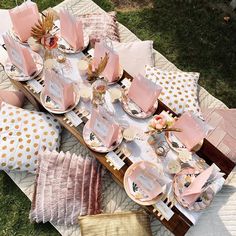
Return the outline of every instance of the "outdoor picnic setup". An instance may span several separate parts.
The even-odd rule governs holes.
[[[153,40],[141,41],[129,30],[117,22],[115,12],[105,12],[92,1],[66,0],[55,7],[40,12],[35,2],[28,0],[4,13],[5,31],[0,37],[0,157],[0,170],[4,170],[32,202],[28,220],[34,224],[50,222],[62,235],[102,236],[109,235],[120,236],[129,234],[136,236],[163,235],[204,235],[204,227],[212,230],[212,235],[232,235],[218,225],[214,228],[207,220],[220,211],[214,204],[228,194],[223,187],[233,179],[236,156],[236,109],[230,109],[198,85],[200,72],[184,72],[178,69],[162,55],[153,49]],[[236,223],[231,219],[232,230]]]

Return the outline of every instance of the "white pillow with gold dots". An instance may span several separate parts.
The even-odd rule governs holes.
[[[10,105],[6,103],[2,103],[0,113],[0,169],[4,170],[8,170],[27,171],[34,173],[36,169],[37,159],[39,153],[46,149],[51,150],[58,150],[60,142],[60,134],[61,128],[57,121],[47,114],[40,112],[26,110]]]
[[[202,116],[198,100],[198,94],[197,87],[200,74],[195,72],[168,71],[163,71],[157,68],[146,65],[145,67],[146,73],[146,77],[156,83],[163,87],[163,89],[159,97],[161,101],[175,112],[175,113],[180,114],[184,113],[186,111],[192,111],[196,115],[202,118]]]

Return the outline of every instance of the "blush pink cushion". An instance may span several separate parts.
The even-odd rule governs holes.
[[[84,41],[83,28],[82,22],[77,19],[73,16],[67,11],[65,10],[61,10],[60,13],[60,30],[62,38],[66,40],[73,48],[75,50],[83,49],[84,45]]]
[[[120,63],[124,70],[129,73],[133,77],[138,75],[139,74],[145,75],[145,65],[154,66],[155,62],[153,54],[153,41],[138,41],[134,42],[122,43],[116,42],[112,42],[113,46],[113,48],[118,54],[120,59]]]
[[[22,3],[21,5],[9,10],[9,14],[13,25],[13,28],[15,32],[22,42],[27,41],[31,34],[31,28],[38,22],[39,16],[38,8],[36,3],[29,1]]]
[[[175,123],[173,126],[173,128],[177,128],[181,130],[181,132],[175,132],[174,135],[186,146],[189,151],[193,148],[200,142],[204,139],[206,135],[203,129],[197,121],[193,118],[191,113],[189,112],[185,112]]]
[[[102,60],[100,59],[105,57],[105,53],[107,53],[109,58],[106,66],[103,72],[102,71],[102,76],[103,76],[110,82],[112,82],[118,79],[119,75],[119,57],[117,53],[116,53],[103,42],[97,42],[96,44],[95,42],[94,61],[94,65],[96,69],[101,61]]]
[[[153,106],[157,100],[159,95],[160,95],[162,88],[162,87],[158,85],[147,79],[140,74],[136,77],[135,76],[132,82],[128,93],[128,97],[141,108],[144,112],[148,112]]]
[[[0,90],[0,106],[3,101],[11,105],[18,107],[22,107],[24,102],[25,97],[23,93],[19,91],[10,91]]]
[[[4,35],[3,37],[5,45],[6,45],[8,55],[11,62],[22,71],[23,71],[25,75],[29,76],[31,75],[37,70],[36,65],[32,56],[28,48],[25,47],[21,45],[17,42],[11,37],[7,35]]]

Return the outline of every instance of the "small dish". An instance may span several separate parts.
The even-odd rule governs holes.
[[[147,199],[147,196],[143,195],[141,188],[140,190],[136,183],[133,182],[129,177],[133,171],[134,170],[141,165],[145,165],[145,166],[148,170],[153,172],[155,173],[157,178],[161,175],[160,170],[157,165],[151,162],[145,161],[141,161],[131,165],[126,171],[124,177],[124,187],[127,194],[133,201],[141,205],[145,205],[146,206],[155,204],[162,196],[162,195],[165,191],[165,186],[160,189],[160,191],[161,193],[156,196],[152,199],[150,200],[145,200],[145,198]]]
[[[181,205],[186,208],[193,211],[199,211],[204,209],[208,207],[211,203],[213,199],[215,194],[213,190],[210,187],[206,189],[192,205],[188,205],[181,197],[181,195],[186,188],[192,183],[195,178],[195,176],[199,174],[200,173],[198,169],[192,168],[184,168],[186,169],[182,169],[179,173],[175,175],[173,182],[173,188],[176,199],[180,204]]]
[[[76,54],[80,52],[81,52],[88,47],[89,43],[89,38],[88,34],[84,31],[84,46],[83,48],[78,50],[74,50],[69,43],[65,42],[67,41],[65,40],[60,36],[59,36],[58,45],[58,49],[62,52],[68,54]],[[60,33],[58,34],[60,35]]]
[[[151,109],[147,112],[142,111],[141,108],[140,108],[127,96],[128,92],[129,91],[125,91],[121,99],[121,104],[123,109],[126,113],[132,117],[139,119],[145,119],[150,117],[156,112],[158,105],[158,99],[157,101]]]
[[[63,114],[68,112],[74,109],[78,104],[80,100],[80,94],[76,92],[76,89],[74,92],[75,99],[75,103],[71,106],[65,110],[61,110],[51,99],[44,94],[44,89],[43,89],[40,94],[40,99],[41,103],[45,109],[52,113],[57,114]]]
[[[106,153],[114,150],[115,149],[122,143],[123,137],[121,129],[120,130],[117,141],[110,147],[107,147],[104,145],[102,143],[91,130],[89,127],[89,120],[85,125],[83,129],[83,138],[87,146],[92,150],[99,153]]]
[[[7,75],[12,79],[18,81],[27,81],[33,79],[39,75],[42,72],[43,68],[43,60],[41,56],[37,53],[32,51],[30,51],[31,54],[35,63],[36,63],[36,67],[37,69],[32,75],[28,76],[26,75],[19,69],[14,65],[13,65],[9,59],[8,59],[4,68]]]

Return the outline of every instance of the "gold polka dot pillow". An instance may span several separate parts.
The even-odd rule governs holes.
[[[55,120],[49,115],[42,113],[43,112],[30,111],[15,107],[6,103],[2,103],[0,113],[0,169],[5,170],[13,170],[35,172],[38,154],[46,149],[50,150],[59,149],[59,141],[60,127],[56,120]]]
[[[159,97],[160,100],[175,112],[178,114],[182,114],[185,111],[192,111],[196,115],[202,118],[202,116],[198,100],[198,94],[197,87],[200,73],[191,72],[171,71],[163,71],[155,67],[147,66],[145,67],[146,71],[146,77],[156,83],[163,87],[162,93]]]

